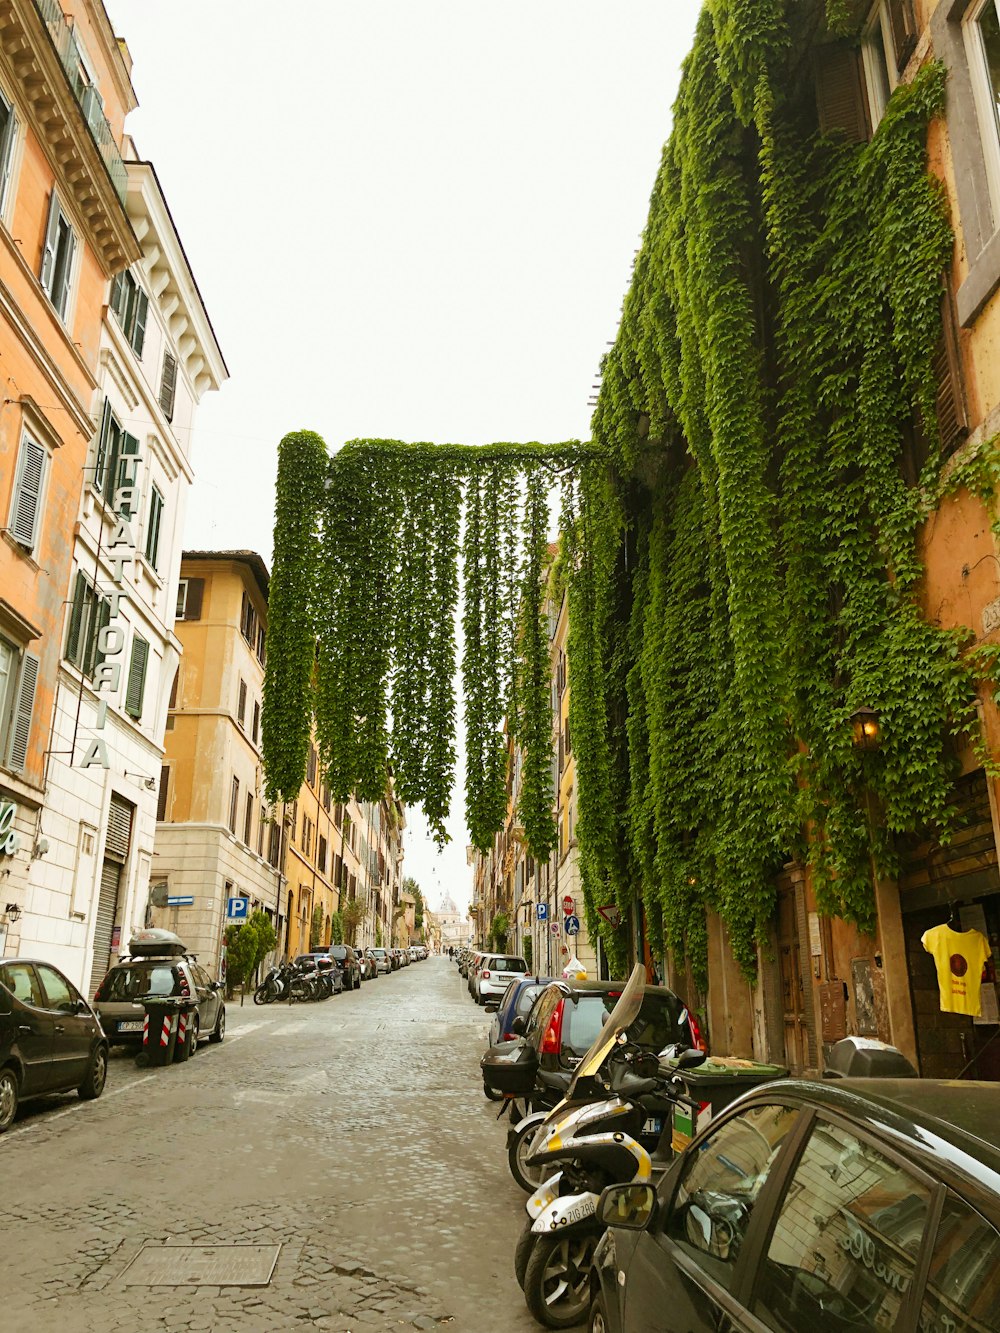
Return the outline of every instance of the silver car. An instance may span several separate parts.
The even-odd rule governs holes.
[[[389,952],[386,948],[376,947],[368,951],[374,956],[379,973],[391,973],[392,967]]]

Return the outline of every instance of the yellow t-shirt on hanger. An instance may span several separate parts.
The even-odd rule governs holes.
[[[981,1013],[981,982],[984,963],[991,957],[991,949],[986,937],[978,930],[956,931],[947,925],[940,925],[925,932],[921,938],[922,945],[935,961],[942,1011],[978,1017]]]

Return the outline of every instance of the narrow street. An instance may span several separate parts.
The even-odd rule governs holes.
[[[161,1070],[137,1070],[132,1057],[114,1054],[105,1096],[86,1105],[73,1096],[29,1104],[0,1143],[0,1168],[4,1181],[4,1260],[4,1325],[39,1333],[93,1330],[207,1330],[269,1333],[281,1329],[535,1329],[513,1275],[512,1256],[524,1199],[506,1170],[503,1126],[482,1094],[477,1063],[485,1042],[485,1014],[468,999],[464,982],[448,959],[432,958],[319,1004],[261,1007],[229,1005],[228,1034],[222,1046],[203,1045],[195,1060]],[[126,1271],[145,1246],[281,1246],[271,1280],[264,1286],[139,1285],[140,1267]]]

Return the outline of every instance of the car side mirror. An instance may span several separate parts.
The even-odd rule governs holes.
[[[484,1006],[485,1011],[492,1014],[498,1012],[499,1008],[499,1002],[494,1000],[488,1000]]]
[[[523,1036],[526,1030],[526,1021],[523,1016],[517,1015],[513,1020],[510,1026],[510,1030],[517,1036]]]
[[[598,1217],[605,1225],[639,1231],[648,1229],[656,1210],[656,1193],[652,1186],[644,1184],[618,1184],[607,1187],[600,1196],[597,1211]]]
[[[84,998],[80,997],[76,1001],[71,1012],[81,1015],[89,1015],[91,1012],[90,1006]]]

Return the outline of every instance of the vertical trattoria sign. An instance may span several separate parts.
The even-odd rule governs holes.
[[[123,434],[121,451],[113,464],[117,471],[113,500],[114,526],[107,548],[107,558],[112,570],[113,589],[110,593],[108,619],[98,632],[97,645],[100,661],[95,670],[94,687],[99,697],[94,731],[102,733],[106,725],[108,700],[99,696],[118,693],[121,684],[126,635],[120,616],[122,603],[128,600],[125,582],[125,569],[136,557],[136,543],[131,521],[139,509],[138,475],[141,462],[137,440]],[[98,766],[109,770],[110,764],[106,741],[99,733],[87,746],[80,767]],[[95,617],[99,614],[99,602],[94,608]],[[133,450],[125,453],[125,441]]]

